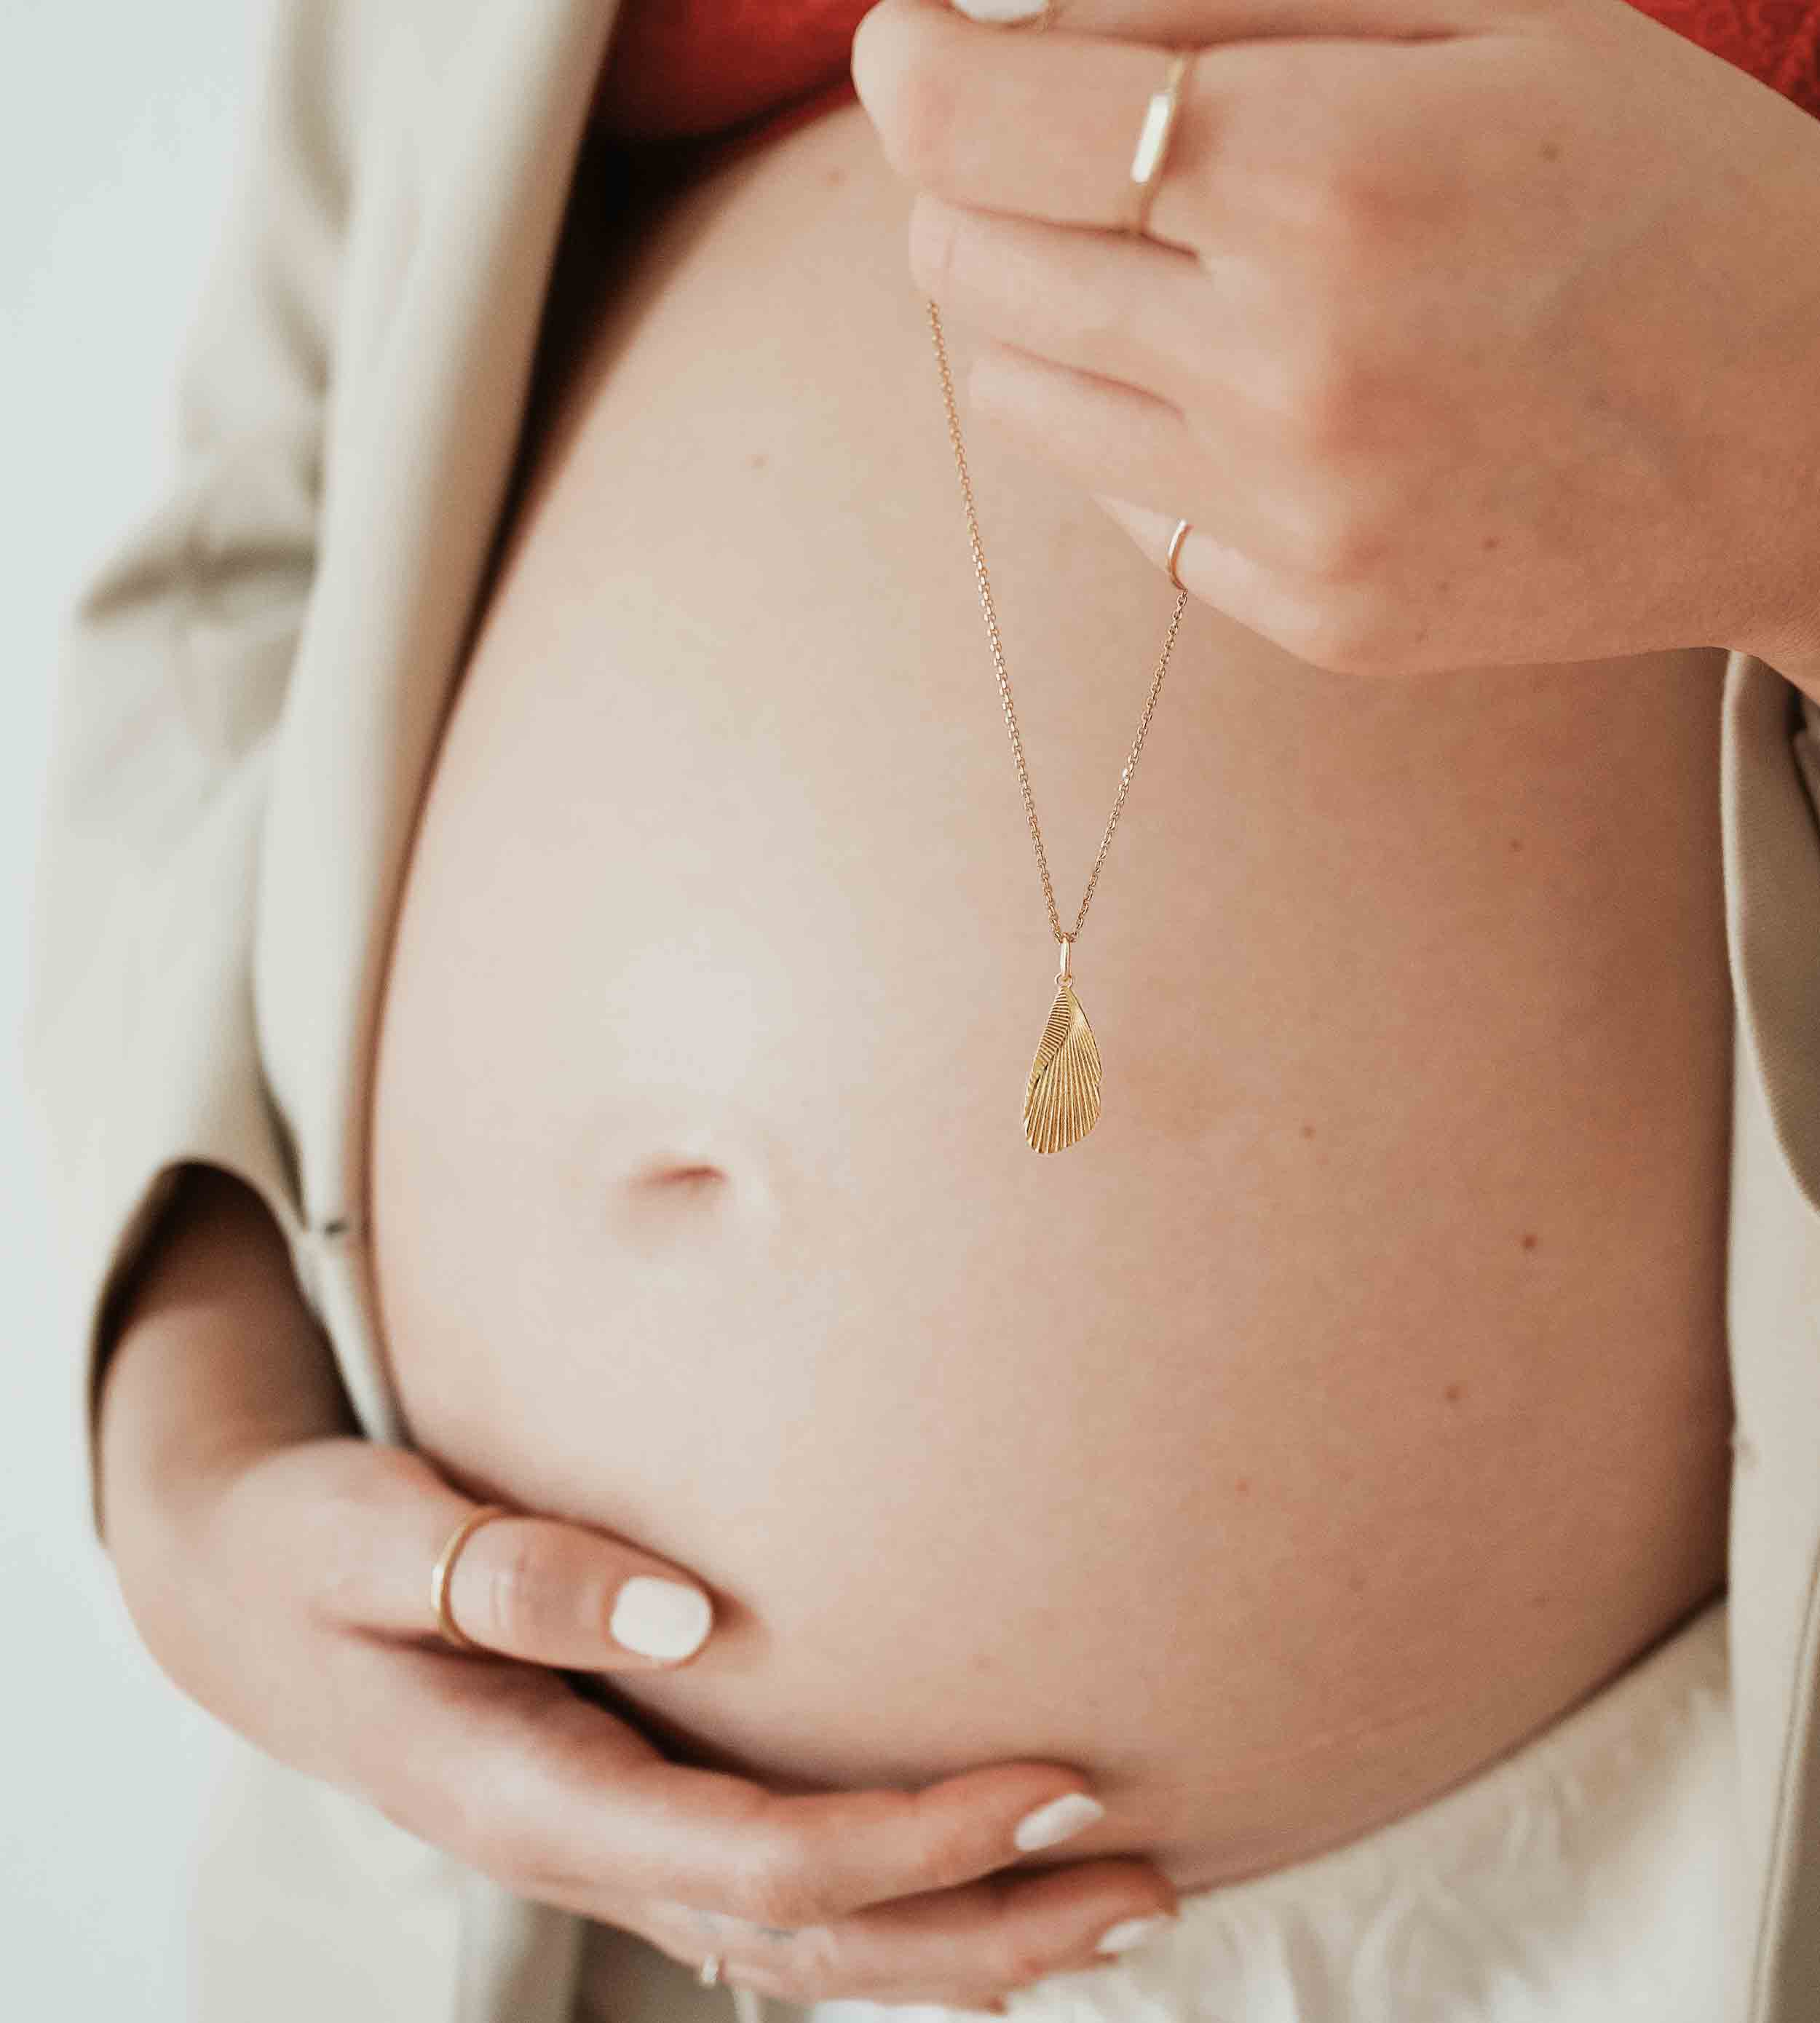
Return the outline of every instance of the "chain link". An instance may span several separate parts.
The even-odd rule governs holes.
[[[1028,827],[1054,936],[1066,952],[1081,931],[1121,814],[1159,695],[1188,593],[1180,591],[1136,735],[1121,774],[1119,786],[1072,930],[1064,933],[1037,815],[993,603],[961,437],[953,384],[937,305],[931,298],[927,305],[948,422],[964,499],[978,587]]]

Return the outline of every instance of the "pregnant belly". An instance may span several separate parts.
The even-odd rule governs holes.
[[[371,1151],[379,1291],[393,1374],[414,1440],[471,1490],[608,1527],[691,1568],[716,1594],[718,1633],[686,1670],[621,1678],[602,1693],[680,1755],[793,1787],[920,1780],[1012,1755],[1082,1765],[1110,1810],[1053,1860],[1143,1850],[1186,1888],[1257,1871],[1343,1840],[1458,1782],[1607,1680],[1723,1583],[1730,1420],[1722,1303],[1731,1018],[1719,872],[1716,650],[1374,682],[1312,668],[1204,605],[1188,607],[1153,730],[1074,965],[1105,1059],[1104,1118],[1082,1146],[1038,1158],[1017,1120],[1055,961],[999,711],[924,309],[903,263],[908,199],[849,105],[650,202],[562,372],[427,795],[400,915],[380,1036]],[[1174,600],[1166,581],[1092,503],[977,421],[968,443],[1008,659],[1064,918],[1083,885]],[[962,402],[971,340],[949,331]]]

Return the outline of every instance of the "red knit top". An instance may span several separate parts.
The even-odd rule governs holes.
[[[727,134],[738,128],[767,138],[854,98],[849,70],[851,36],[872,0],[622,0],[594,111],[596,125],[622,141],[635,143]],[[1631,0],[1659,22],[1749,73],[1820,117],[1820,0]]]

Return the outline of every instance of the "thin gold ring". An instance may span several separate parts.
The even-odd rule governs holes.
[[[1178,521],[1170,541],[1166,562],[1166,571],[1176,587],[1185,594],[1187,590],[1177,573],[1176,564],[1181,545],[1190,527],[1190,523],[1185,519]]]
[[[458,1556],[474,1532],[492,1518],[515,1515],[507,1506],[496,1504],[482,1504],[469,1513],[452,1533],[436,1560],[431,1573],[431,1606],[441,1633],[454,1648],[482,1651],[486,1648],[467,1636],[455,1622],[448,1603],[450,1578]]]
[[[1164,82],[1152,94],[1146,106],[1128,176],[1136,195],[1127,230],[1135,234],[1144,234],[1149,210],[1175,126],[1188,68],[1196,50],[1180,48],[1172,52]]]
[[[721,1970],[721,1955],[712,1952],[705,1958],[698,1972],[697,1977],[699,1984],[705,1987],[712,1987],[719,1981]]]

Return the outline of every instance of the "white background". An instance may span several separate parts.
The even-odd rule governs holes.
[[[228,1753],[224,1732],[170,1687],[140,1648],[88,1527],[67,1295],[56,1286],[24,1109],[19,1055],[25,931],[58,635],[71,596],[115,541],[159,496],[171,470],[173,368],[223,215],[269,17],[268,0],[0,1],[0,1333],[5,1380],[0,1389],[0,2012],[23,2023],[179,2023],[187,2014],[183,1925],[189,1854]]]

